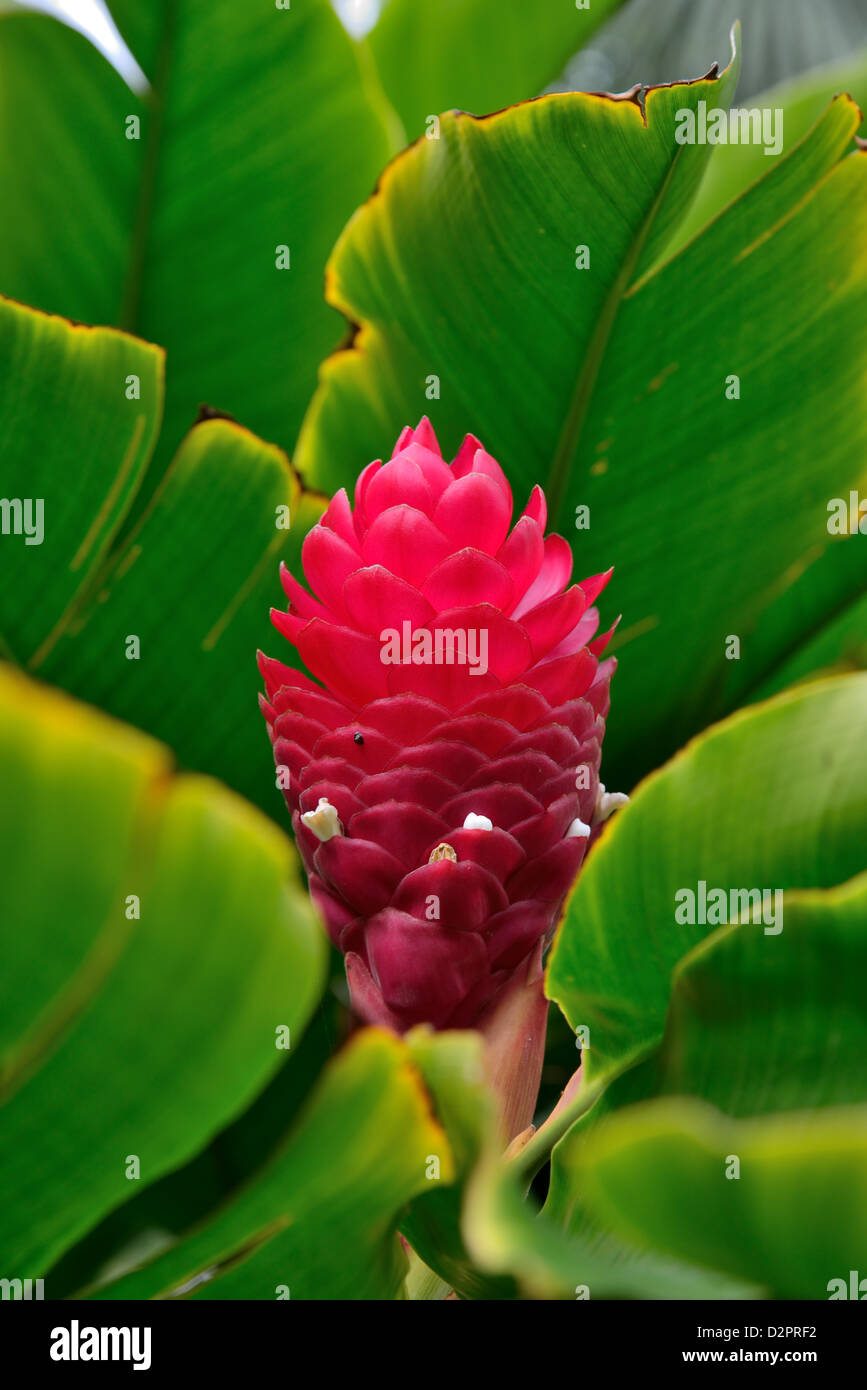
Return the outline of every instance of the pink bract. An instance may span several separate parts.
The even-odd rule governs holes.
[[[510,981],[526,975],[531,956],[550,936],[598,815],[599,768],[613,660],[598,660],[611,634],[598,637],[595,602],[611,571],[571,585],[572,549],[558,534],[545,537],[546,501],[538,486],[512,529],[512,491],[500,466],[470,434],[451,463],[446,463],[427,419],[402,432],[390,461],[370,463],[357,480],[353,507],[342,489],[303,543],[303,568],[313,594],[283,570],[289,611],[272,613],[275,626],[295,647],[314,680],[268,657],[259,656],[267,692],[262,705],[313,897],[345,959],[354,1008],[365,1020],[402,1031],[421,1021],[438,1028],[482,1025]],[[421,661],[386,659],[387,632],[412,637],[400,652]],[[460,632],[484,659],[461,661]]]

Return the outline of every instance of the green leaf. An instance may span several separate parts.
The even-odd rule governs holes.
[[[675,969],[664,1037],[659,1048],[614,1081],[553,1149],[545,1215],[586,1241],[597,1231],[585,1208],[582,1167],[586,1145],[610,1117],[634,1113],[636,1103],[666,1096],[692,1096],[738,1118],[810,1108],[818,1119],[819,1108],[860,1103],[864,1097],[867,1026],[863,1009],[863,982],[867,959],[867,874],[836,888],[785,893],[782,933],[768,936],[756,922],[720,927],[686,955]]]
[[[482,114],[537,95],[560,74],[569,58],[587,41],[624,0],[593,0],[592,4],[578,9],[573,0],[536,0],[531,19],[520,0],[442,0],[435,6],[421,5],[410,0],[385,0],[379,19],[367,39],[382,82],[411,139],[422,133],[427,117],[453,107]]]
[[[653,1060],[657,1094],[696,1094],[727,1113],[745,1117],[783,1110],[857,1103],[864,1098],[867,1075],[867,1018],[863,1006],[863,983],[867,973],[867,874],[832,889],[785,893],[779,936],[767,935],[760,924],[724,926],[691,951],[676,967],[664,1042]]]
[[[282,1140],[312,1092],[322,1070],[336,1049],[339,1030],[335,1019],[339,1006],[327,988],[300,1037],[293,1035],[291,1049],[280,1054],[285,1059],[252,1104],[210,1140],[203,1150],[114,1210],[46,1272],[53,1298],[66,1298],[85,1287],[115,1280],[164,1250],[213,1215],[257,1171]],[[349,1020],[344,1017],[343,1034]]]
[[[354,476],[373,450],[391,442],[398,420],[413,419],[428,406],[424,382],[429,372],[439,376],[441,397],[430,401],[429,414],[451,448],[473,421],[489,447],[499,448],[513,482],[525,490],[548,475],[564,423],[592,384],[615,310],[634,276],[658,256],[696,186],[707,155],[702,147],[674,143],[677,109],[726,100],[736,81],[735,61],[722,77],[616,97],[579,93],[551,96],[477,120],[462,113],[444,116],[439,140],[420,140],[387,168],[376,192],[341,236],[329,262],[326,292],[331,302],[362,327],[352,347],[327,361],[298,446],[298,463],[318,486],[332,489]],[[591,245],[591,273],[575,269],[578,233]]]
[[[4,652],[37,674],[165,740],[185,766],[217,776],[277,816],[282,813],[267,736],[256,709],[256,648],[271,643],[268,608],[285,603],[278,573],[280,560],[296,566],[301,539],[321,511],[322,499],[304,492],[285,455],[228,420],[206,418],[187,435],[155,494],[133,525],[130,520],[159,416],[162,359],[157,350],[111,330],[85,328],[0,300],[0,435],[4,459],[4,485],[11,499],[43,499],[44,540],[31,546],[24,535],[5,537],[0,552],[0,628]],[[140,377],[141,399],[128,399],[126,383],[132,373]]]
[[[51,647],[45,644],[29,663],[32,670],[166,740],[185,764],[213,773],[276,816],[281,814],[280,797],[275,787],[271,751],[255,703],[259,680],[255,665],[256,649],[274,643],[268,608],[285,604],[278,576],[280,559],[296,564],[301,539],[321,510],[318,500],[303,494],[282,453],[231,422],[215,420],[201,423],[186,437],[150,506],[128,538],[96,576],[89,601]],[[130,633],[141,640],[140,660],[127,660],[125,642]],[[274,527],[281,506],[292,512],[291,531]]]
[[[428,1186],[431,1158],[438,1158],[443,1182],[453,1177],[452,1157],[444,1134],[431,1114],[429,1100],[405,1044],[389,1033],[370,1028],[358,1034],[327,1068],[314,1096],[277,1154],[209,1224],[166,1254],[96,1294],[108,1298],[194,1298],[391,1299],[397,1297],[408,1267],[395,1231],[403,1206]]]
[[[611,1238],[591,1240],[561,1233],[549,1219],[534,1212],[532,1202],[521,1202],[515,1163],[501,1158],[491,1094],[484,1082],[478,1038],[468,1033],[434,1034],[419,1028],[406,1038],[413,1059],[421,1072],[454,1153],[457,1181],[451,1184],[433,1183],[414,1200],[400,1228],[418,1255],[465,1299],[515,1299],[519,1288],[535,1297],[571,1297],[576,1284],[591,1281],[594,1296],[709,1298],[746,1296],[744,1286],[676,1261],[640,1254]]]
[[[731,897],[723,917],[692,925],[683,920],[687,905],[675,895],[690,889],[698,906],[699,885],[737,892],[831,886],[862,870],[867,834],[867,676],[857,675],[811,685],[739,713],[699,738],[639,789],[632,805],[618,815],[590,856],[571,898],[549,963],[547,988],[573,1025],[591,1029],[585,1068],[599,1078],[657,1043],[662,1033],[674,966],[710,931],[730,917]]]
[[[0,227],[0,292],[87,323],[113,323],[167,348],[171,364],[162,459],[170,457],[203,400],[236,416],[265,437],[291,447],[315,382],[317,362],[340,337],[340,319],[322,302],[322,274],[328,252],[346,219],[371,188],[390,150],[378,99],[363,79],[358,54],[327,0],[299,0],[289,9],[219,0],[204,6],[191,0],[165,0],[147,5],[119,3],[112,8],[153,85],[144,98],[135,95],[87,40],[46,16],[14,14],[0,16],[0,188],[6,205],[16,210]],[[277,249],[289,246],[290,269],[277,269]],[[129,116],[140,120],[139,138],[130,138]]]
[[[163,355],[160,350],[116,332],[79,327],[10,302],[0,301],[0,445],[3,455],[3,541],[0,550],[0,631],[6,652],[26,661],[81,597],[90,573],[104,558],[141,483],[160,422],[163,391]]]
[[[829,101],[838,93],[848,93],[864,111],[867,107],[867,49],[863,49],[854,57],[846,50],[846,56],[793,78],[789,67],[785,80],[754,97],[749,103],[750,108],[782,112],[781,129],[785,150],[792,150],[821,116]],[[696,199],[676,232],[673,244],[678,247],[687,242],[728,205],[768,172],[768,160],[762,144],[722,144],[714,148]],[[862,120],[859,134],[865,134],[865,124]],[[863,39],[863,27],[857,36]]]
[[[730,1279],[717,1273],[657,1253],[639,1250],[607,1233],[573,1234],[560,1229],[545,1213],[534,1212],[530,1200],[521,1201],[515,1166],[491,1156],[473,1175],[463,1227],[470,1250],[483,1268],[502,1274],[513,1273],[528,1296],[539,1298],[735,1299],[760,1296],[761,1292],[753,1282]]]
[[[455,1167],[454,1182],[429,1181],[427,1189],[415,1198],[400,1228],[413,1249],[446,1284],[468,1299],[500,1299],[514,1297],[514,1282],[510,1279],[494,1279],[481,1273],[468,1254],[460,1225],[467,1185],[485,1149],[496,1144],[496,1108],[491,1090],[485,1079],[481,1038],[477,1033],[456,1031],[436,1034],[424,1026],[408,1034],[407,1041],[414,1064],[418,1067],[449,1141]]]
[[[285,1054],[276,1045],[280,1027],[300,1032],[315,1003],[323,974],[324,938],[299,882],[290,842],[257,812],[206,778],[169,775],[166,749],[7,669],[0,674],[0,763],[5,795],[1,919],[5,936],[0,1006],[3,1028],[0,1184],[8,1195],[0,1221],[2,1266],[35,1278],[141,1183],[148,1185],[192,1156],[258,1093]]]
[[[684,737],[740,702],[801,634],[801,607],[780,597],[786,576],[829,547],[827,500],[856,485],[867,433],[861,390],[867,358],[867,264],[860,249],[867,233],[867,161],[861,153],[842,159],[861,118],[851,101],[840,97],[799,145],[696,240],[662,265],[658,263],[696,185],[708,147],[676,144],[676,112],[687,107],[727,105],[735,75],[732,67],[720,79],[647,91],[645,125],[637,102],[573,94],[552,96],[478,122],[465,116],[444,118],[440,141],[423,140],[390,166],[376,193],[342,235],[329,266],[328,295],[359,327],[352,347],[326,361],[295,458],[307,478],[330,491],[389,448],[399,429],[428,411],[448,452],[471,429],[504,464],[521,503],[536,481],[549,488],[552,526],[572,535],[581,576],[617,566],[607,598],[626,618],[610,649],[622,656],[606,745],[607,783],[626,787],[672,752]],[[739,693],[726,696],[727,638],[740,635]],[[768,606],[777,610],[767,645],[751,640]],[[590,270],[576,270],[575,245],[590,246]],[[576,506],[590,507],[591,529],[576,530]],[[731,376],[740,377],[740,399],[725,397]],[[433,376],[439,379],[439,400],[425,396]]]
[[[833,1278],[848,1283],[850,1270],[862,1268],[867,1239],[867,1107],[857,1106],[747,1120],[730,1120],[700,1101],[668,1098],[646,1104],[611,1119],[586,1142],[581,1169],[581,1183],[597,1216],[633,1241],[767,1285],[777,1297],[827,1299]],[[739,1177],[729,1177],[735,1157],[739,1162]]]
[[[862,541],[853,533],[846,537],[847,544],[837,542],[795,582],[788,596],[789,601],[800,604],[804,619],[800,640],[791,644],[783,659],[770,669],[753,694],[754,698],[768,698],[794,683],[813,677],[867,669],[867,584]],[[828,602],[829,621],[817,620],[817,610],[824,600]],[[762,640],[761,626],[757,631],[758,640]]]
[[[751,649],[763,654],[753,664],[748,680],[740,670],[741,661],[731,660],[721,688],[724,705],[750,702],[776,694],[799,679],[863,669],[866,663],[862,654],[864,626],[859,620],[861,600],[867,595],[867,573],[856,526],[847,535],[833,535],[827,548],[817,545],[779,579],[767,605],[755,623],[748,639]],[[829,498],[825,506],[829,519],[840,503],[850,504],[849,495]]]

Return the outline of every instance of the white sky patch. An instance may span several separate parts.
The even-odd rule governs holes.
[[[108,59],[132,89],[140,93],[147,90],[147,80],[118,31],[103,0],[29,0],[26,5],[19,4],[14,0],[10,0],[9,8],[35,10],[53,15],[89,38]]]
[[[382,6],[382,0],[332,0],[333,5],[348,32],[356,38],[363,37],[373,26],[378,16]]]

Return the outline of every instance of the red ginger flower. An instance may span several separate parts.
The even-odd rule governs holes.
[[[547,503],[538,486],[511,532],[512,492],[499,464],[468,434],[451,466],[444,461],[430,422],[423,419],[416,430],[405,428],[388,463],[373,462],[359,475],[354,511],[342,489],[303,543],[303,566],[315,598],[284,570],[282,576],[290,608],[271,617],[321,684],[260,654],[267,695],[262,704],[313,897],[344,956],[355,1010],[366,1020],[402,1031],[421,1021],[443,1027],[483,1026],[510,981],[529,979],[585,853],[592,827],[613,805],[598,777],[613,660],[597,661],[611,634],[598,637],[595,601],[611,571],[567,587],[573,563],[570,547],[560,535],[543,538]]]

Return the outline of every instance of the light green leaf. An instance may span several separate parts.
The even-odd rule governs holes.
[[[315,381],[316,364],[340,337],[340,319],[322,302],[322,273],[329,250],[346,219],[371,188],[390,151],[380,104],[362,76],[357,52],[327,0],[299,0],[289,9],[224,0],[164,0],[147,5],[119,3],[113,8],[153,86],[144,98],[135,95],[85,39],[45,15],[0,15],[0,188],[5,206],[16,209],[0,226],[0,292],[87,323],[113,323],[167,348],[171,365],[161,461],[170,457],[202,401],[231,413],[265,437],[290,449]],[[278,247],[288,246],[290,269],[278,269]]]
[[[553,1149],[546,1216],[587,1241],[596,1231],[585,1210],[582,1169],[584,1146],[611,1115],[620,1116],[637,1103],[664,1096],[688,1095],[711,1103],[726,1114],[743,1117],[787,1111],[860,1103],[867,1092],[867,1024],[863,1008],[863,982],[867,960],[867,875],[863,874],[838,888],[786,892],[781,933],[766,935],[760,922],[720,927],[686,955],[676,967],[662,1044],[641,1063],[620,1075]]]
[[[431,1114],[429,1100],[405,1044],[389,1033],[371,1028],[357,1035],[329,1066],[306,1109],[281,1148],[239,1194],[205,1227],[150,1264],[98,1292],[97,1296],[111,1298],[194,1298],[389,1299],[397,1297],[408,1267],[396,1234],[397,1221],[409,1200],[427,1187],[431,1158],[438,1158],[443,1182],[454,1176],[452,1158],[444,1133]]]
[[[288,840],[257,812],[206,778],[168,775],[166,751],[142,736],[8,670],[0,673],[0,755],[8,821],[4,826],[0,918],[5,936],[0,1015],[4,1019],[0,1183],[7,1196],[0,1219],[0,1263],[21,1277],[39,1277],[66,1249],[136,1190],[187,1160],[250,1101],[286,1055],[276,1047],[280,1027],[299,1033],[314,1006],[323,975],[324,939],[298,878]]]
[[[676,968],[664,1042],[652,1063],[658,1094],[695,1094],[728,1113],[746,1117],[775,1111],[861,1102],[867,1094],[867,1017],[863,1005],[863,983],[867,973],[867,873],[835,889],[787,892],[780,916],[780,935],[767,934],[760,922],[723,927],[691,951]]]
[[[867,50],[862,50],[855,56],[846,56],[793,78],[789,75],[776,86],[760,93],[749,101],[748,108],[783,114],[778,122],[784,150],[792,150],[821,116],[829,101],[838,93],[848,93],[863,110],[867,109]],[[685,243],[750,186],[769,171],[763,143],[727,144],[714,147],[696,199],[675,234],[674,245],[678,247]],[[863,25],[858,36],[863,39],[867,25]],[[859,134],[865,134],[865,125],[862,120]],[[811,0],[807,0],[808,6],[812,12]]]
[[[529,1296],[542,1299],[556,1298],[697,1299],[731,1299],[761,1296],[761,1291],[752,1281],[731,1279],[701,1267],[633,1247],[608,1233],[574,1234],[561,1230],[545,1213],[534,1212],[530,1199],[521,1202],[515,1166],[491,1156],[473,1175],[464,1218],[464,1230],[471,1253],[483,1268],[502,1274],[513,1273]]]
[[[742,1277],[758,1279],[782,1298],[827,1299],[836,1278],[848,1286],[850,1270],[862,1268],[867,1239],[867,1107],[855,1106],[747,1120],[730,1120],[700,1101],[667,1098],[625,1111],[599,1128],[584,1148],[580,1180],[596,1215],[632,1241]],[[739,1177],[734,1174],[733,1158],[739,1162]]]
[[[806,139],[677,257],[657,264],[699,178],[707,147],[676,144],[677,111],[698,105],[726,106],[735,78],[733,68],[719,79],[646,92],[646,127],[636,103],[575,94],[550,97],[483,120],[446,117],[439,142],[423,140],[390,166],[376,193],[342,235],[329,266],[328,295],[360,327],[350,348],[327,361],[295,455],[302,472],[322,488],[347,484],[366,460],[384,455],[402,426],[428,411],[449,453],[469,429],[501,460],[521,504],[536,481],[548,488],[552,526],[572,536],[579,576],[616,566],[602,619],[622,610],[625,623],[609,649],[622,657],[606,744],[607,783],[627,788],[692,733],[742,701],[802,635],[802,607],[785,599],[785,578],[829,547],[827,500],[858,484],[867,428],[862,400],[867,354],[867,162],[861,153],[842,159],[861,118],[852,102],[840,97]],[[776,609],[765,643],[754,638],[764,612]],[[577,245],[590,247],[590,270],[576,269]],[[589,507],[590,529],[575,530],[578,506]],[[726,658],[731,635],[741,639],[739,663]],[[737,664],[737,693],[726,688]]]
[[[583,45],[624,0],[593,0],[592,4],[579,7],[571,0],[535,0],[531,16],[520,0],[442,0],[434,7],[410,0],[385,0],[379,19],[367,39],[385,89],[403,121],[410,140],[422,133],[427,117],[454,107],[480,114],[535,96],[559,75],[569,58]]]
[[[662,1033],[674,967],[679,960],[722,921],[732,920],[732,892],[831,886],[863,870],[867,840],[867,676],[858,675],[813,684],[744,711],[708,731],[641,786],[632,804],[616,818],[591,854],[571,898],[549,964],[547,988],[574,1026],[590,1027],[590,1047],[585,1056],[587,1074],[600,1077],[656,1044]],[[726,909],[721,919],[700,907],[701,884],[726,893]],[[696,918],[711,917],[689,925],[687,891],[692,893]],[[767,936],[768,952],[776,944],[773,934]]]

